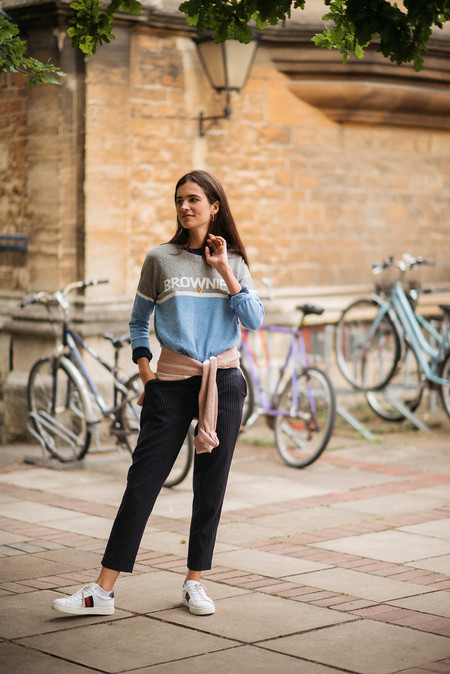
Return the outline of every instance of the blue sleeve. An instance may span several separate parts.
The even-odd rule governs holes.
[[[243,326],[251,330],[256,330],[261,326],[264,316],[264,310],[256,292],[253,290],[249,291],[247,287],[242,286],[240,292],[230,297],[230,307],[238,318]]]
[[[132,358],[133,362],[137,363],[137,359],[141,357],[147,357],[150,362],[152,355],[150,348],[149,339],[150,320],[154,307],[154,302],[144,298],[137,294],[135,298],[129,323],[132,351]]]

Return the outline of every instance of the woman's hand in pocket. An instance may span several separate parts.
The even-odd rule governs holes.
[[[150,367],[149,362],[147,358],[139,358],[138,361],[139,374],[144,387],[144,390],[139,397],[136,404],[140,406],[143,406],[145,395],[145,387],[148,382],[152,380],[157,379],[156,374],[151,371]]]
[[[150,381],[156,380],[157,379],[156,375],[153,376],[147,379],[147,381],[143,382],[144,384],[144,389],[135,403],[139,406],[143,406],[145,397],[145,390],[146,384]]]

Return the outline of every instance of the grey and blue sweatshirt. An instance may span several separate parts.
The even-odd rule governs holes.
[[[152,357],[149,342],[150,319],[154,311],[155,334],[161,345],[174,351],[185,354],[201,362],[239,344],[241,333],[240,324],[249,329],[258,329],[263,321],[264,311],[247,266],[240,255],[232,251],[228,253],[229,263],[242,288],[238,294],[231,296],[221,275],[204,261],[200,250],[183,250],[174,244],[167,243],[153,249],[148,253],[143,265],[129,324],[134,363],[141,357]]]

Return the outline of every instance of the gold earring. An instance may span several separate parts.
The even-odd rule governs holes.
[[[214,222],[214,213],[211,213],[210,222],[210,224],[213,224]]]

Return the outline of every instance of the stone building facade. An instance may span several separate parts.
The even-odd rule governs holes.
[[[412,66],[397,67],[371,51],[364,60],[343,65],[339,54],[317,49],[310,39],[321,27],[322,0],[312,0],[309,14],[301,12],[285,26],[264,31],[248,83],[241,94],[232,94],[232,119],[218,121],[200,138],[198,114],[217,115],[223,110],[223,98],[212,90],[201,67],[185,18],[165,4],[144,8],[140,17],[120,17],[115,26],[116,39],[89,58],[74,50],[65,34],[70,9],[65,2],[40,3],[10,0],[4,6],[26,31],[31,54],[43,60],[50,58],[68,74],[61,87],[40,85],[30,90],[22,75],[0,75],[0,212],[1,234],[28,236],[27,251],[0,250],[0,294],[2,301],[0,347],[0,386],[5,396],[23,379],[32,361],[55,340],[43,313],[37,309],[17,310],[17,302],[24,294],[42,289],[54,290],[81,278],[107,278],[110,284],[89,291],[77,298],[76,317],[81,332],[94,340],[105,329],[125,330],[141,264],[148,249],[169,239],[174,228],[173,188],[177,179],[190,168],[204,168],[217,175],[225,187],[251,259],[253,276],[262,290],[268,277],[279,297],[320,292],[326,296],[339,288],[371,285],[371,264],[389,255],[418,254],[436,259],[436,268],[422,272],[422,278],[442,283],[450,279],[450,34],[443,32],[432,38],[424,72],[415,73]]]

